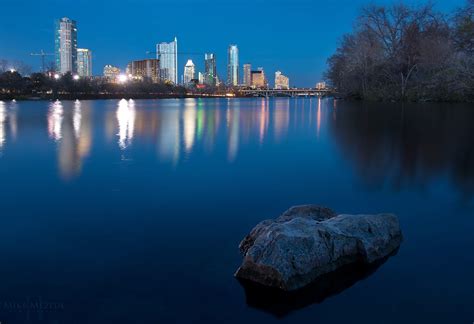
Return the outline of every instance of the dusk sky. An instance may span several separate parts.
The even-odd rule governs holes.
[[[0,21],[0,58],[23,61],[32,66],[33,70],[40,70],[40,57],[31,58],[28,53],[43,50],[52,53],[54,49],[54,19],[68,16],[78,22],[78,46],[93,50],[93,70],[95,75],[101,75],[104,64],[111,64],[124,68],[130,60],[152,57],[145,51],[154,51],[156,42],[171,41],[176,35],[179,43],[178,51],[198,53],[212,52],[216,54],[219,78],[226,78],[226,49],[229,44],[234,43],[240,47],[240,64],[250,62],[254,68],[263,67],[272,83],[274,71],[279,70],[290,77],[291,86],[312,86],[321,79],[326,65],[326,60],[334,51],[343,34],[350,31],[361,6],[368,4],[367,0],[321,1],[296,0],[288,1],[270,1],[256,0],[232,1],[212,0],[198,1],[184,0],[180,1],[144,0],[102,0],[98,1],[84,0],[68,1],[40,0],[2,0],[2,17]],[[178,59],[180,76],[187,58],[193,59],[198,71],[203,71],[203,55],[180,55]],[[464,4],[463,0],[439,1],[436,6],[440,11],[450,11]],[[407,1],[415,5],[421,1]],[[378,1],[375,3],[390,3],[390,1]]]

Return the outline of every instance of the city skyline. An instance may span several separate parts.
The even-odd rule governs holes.
[[[149,5],[148,0],[135,1],[133,6],[129,6],[130,1],[104,1],[99,4],[88,0],[82,0],[80,6],[71,6],[51,0],[45,0],[40,3],[26,0],[21,2],[8,2],[2,7],[7,12],[22,12],[28,23],[18,24],[15,15],[5,15],[0,22],[0,57],[9,60],[21,60],[37,71],[41,71],[41,59],[29,55],[42,49],[50,53],[54,51],[52,25],[55,19],[66,16],[78,21],[79,45],[91,49],[94,54],[93,75],[100,75],[104,65],[117,66],[124,70],[129,61],[151,58],[146,52],[155,50],[155,43],[173,39],[176,35],[180,40],[180,49],[184,52],[213,52],[217,58],[217,70],[222,81],[226,80],[226,47],[233,42],[239,45],[241,62],[250,62],[255,66],[264,66],[269,76],[279,70],[290,76],[294,86],[303,87],[312,86],[321,79],[326,68],[326,60],[334,51],[343,34],[351,30],[353,21],[366,1],[362,0],[342,1],[335,3],[321,3],[304,0],[290,3],[276,1],[270,8],[262,1],[240,1],[232,5],[212,0],[203,3],[185,2],[192,10],[185,13],[181,24],[174,23],[180,5],[154,0],[153,5],[160,9],[143,12],[140,4]],[[249,9],[261,13],[258,21],[251,20],[242,22],[240,12]],[[456,0],[448,3],[438,3],[436,7],[444,12],[462,6],[463,0]],[[286,14],[285,29],[276,31],[273,27],[276,18]],[[195,57],[183,57],[183,61],[192,58],[198,71],[204,71],[203,60]],[[201,17],[199,27],[194,29],[193,17]],[[211,10],[226,13],[209,19]],[[255,30],[265,30],[265,37],[259,37]],[[170,15],[161,15],[162,10],[170,11]],[[416,0],[410,0],[406,3],[417,4]],[[110,15],[110,8],[114,8],[114,15]],[[124,24],[119,17],[127,17]],[[379,0],[378,3],[390,3],[385,0]],[[180,63],[179,71],[184,67]],[[54,60],[47,57],[48,62]]]

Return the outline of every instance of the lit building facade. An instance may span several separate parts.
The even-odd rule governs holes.
[[[251,74],[251,64],[244,64],[243,67],[243,85],[249,87],[252,85]]]
[[[132,78],[143,80],[146,79],[150,80],[156,83],[160,81],[160,61],[157,59],[147,59],[143,60],[133,61],[129,63],[128,71]]]
[[[80,48],[78,49],[77,50],[77,74],[81,77],[91,77],[92,75],[92,52],[88,49],[84,49]]]
[[[237,45],[230,45],[228,49],[228,55],[227,76],[227,84],[230,86],[238,86],[239,84],[239,51]]]
[[[110,65],[105,65],[103,71],[103,76],[109,80],[111,81],[115,81],[120,74],[121,72],[120,68]]]
[[[318,90],[322,90],[326,89],[326,83],[324,82],[318,82],[316,85],[316,89]]]
[[[178,61],[177,56],[178,50],[177,46],[178,46],[177,38],[175,37],[174,41],[167,43],[161,43],[156,46],[157,57],[160,61],[160,76],[162,81],[166,82],[170,82],[174,84],[178,84]]]
[[[252,88],[266,88],[267,86],[267,82],[263,68],[259,68],[258,70],[254,71],[251,72]]]
[[[55,51],[56,71],[62,74],[68,73],[69,72],[74,74],[77,73],[77,26],[75,21],[65,17],[55,21]]]
[[[183,78],[184,85],[186,85],[190,84],[193,79],[195,79],[195,65],[192,60],[189,59],[186,64],[184,68],[184,80]]]
[[[217,81],[216,60],[215,55],[211,53],[209,54],[205,54],[205,70],[204,83],[211,86],[216,86],[217,82]]]
[[[281,73],[282,72],[278,71],[275,74],[275,87],[273,88],[280,90],[284,90],[289,89],[289,78]]]

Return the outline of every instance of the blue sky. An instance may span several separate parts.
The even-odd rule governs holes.
[[[129,60],[147,58],[146,51],[153,51],[156,43],[171,40],[174,36],[178,37],[180,52],[213,52],[217,55],[218,74],[223,79],[226,74],[226,50],[229,43],[236,43],[240,47],[240,64],[249,62],[255,67],[263,67],[272,81],[274,71],[279,70],[290,77],[291,84],[297,86],[312,86],[321,79],[326,66],[326,59],[335,49],[343,34],[350,31],[361,7],[370,1],[363,0],[325,1],[293,0],[281,1],[245,0],[241,1],[211,0],[182,0],[178,1],[146,0],[80,0],[70,1],[48,0],[1,0],[2,15],[0,21],[0,58],[25,61],[36,70],[40,70],[40,59],[30,57],[28,53],[42,49],[52,53],[54,46],[54,19],[66,16],[78,22],[78,46],[93,50],[94,56],[94,74],[100,74],[104,65],[109,63],[124,68]],[[462,5],[464,0],[436,1],[437,8],[442,11],[449,11]],[[180,75],[187,59],[191,57],[199,70],[203,70],[203,55],[191,56],[179,55]],[[413,0],[406,3],[417,4],[422,2]],[[381,0],[374,3],[391,3]]]

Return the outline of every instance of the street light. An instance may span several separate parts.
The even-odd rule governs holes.
[[[60,75],[59,74],[55,74],[54,77],[56,80],[60,79]]]
[[[118,76],[118,81],[121,83],[125,83],[127,80],[127,76],[122,74]]]
[[[78,79],[79,81],[80,77],[79,75],[75,75],[74,74],[73,79],[77,81]]]

